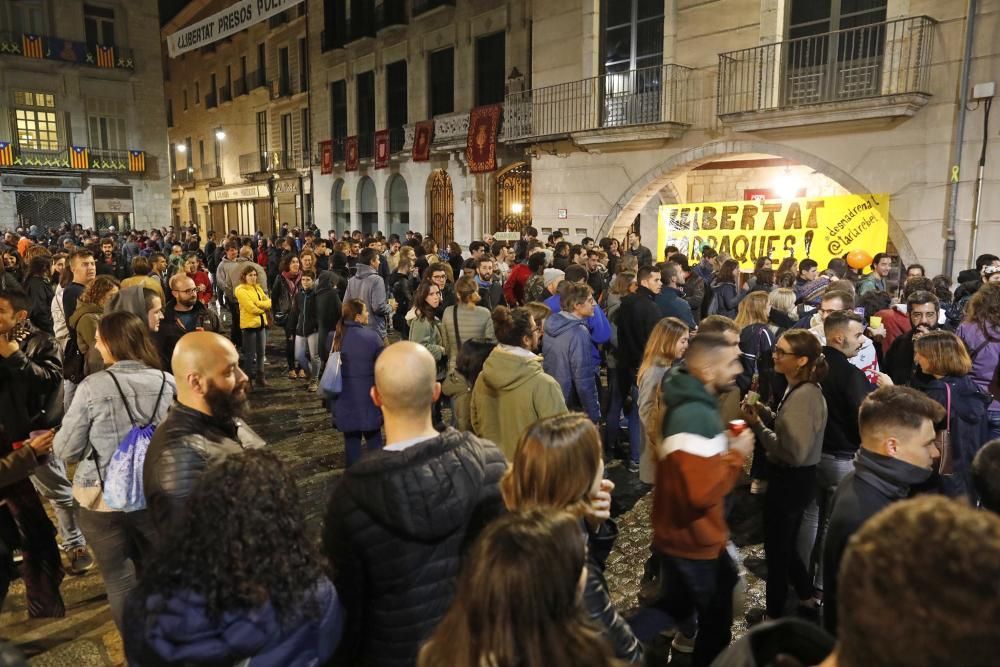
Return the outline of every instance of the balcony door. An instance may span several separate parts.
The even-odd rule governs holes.
[[[656,122],[660,121],[661,96],[663,85],[664,2],[660,0],[602,0],[601,14],[602,30],[603,81],[598,80],[603,102],[602,125],[608,127]]]
[[[812,104],[870,97],[880,94],[886,35],[885,30],[887,0],[792,0],[789,18],[787,47],[782,55],[784,71],[782,96],[786,105]]]

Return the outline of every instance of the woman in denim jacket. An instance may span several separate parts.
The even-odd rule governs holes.
[[[105,504],[102,493],[109,463],[119,445],[134,425],[158,424],[166,415],[176,393],[174,377],[161,370],[159,357],[151,340],[147,323],[133,313],[121,311],[107,314],[101,319],[97,329],[96,346],[108,368],[85,378],[78,388],[53,444],[54,454],[68,463],[78,463],[73,480],[73,495],[79,504],[78,517],[79,524],[93,551],[106,588],[113,617],[119,630],[123,627],[123,607],[126,596],[135,587],[141,558],[148,553],[154,531],[145,509],[129,512],[113,510]]]

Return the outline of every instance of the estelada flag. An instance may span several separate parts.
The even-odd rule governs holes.
[[[76,169],[85,169],[89,168],[89,152],[87,147],[72,146],[70,152],[70,167]]]
[[[320,142],[321,156],[321,174],[328,174],[333,172],[333,157],[332,140],[328,140]]]
[[[355,171],[358,167],[358,136],[351,136],[346,138],[345,143],[345,171]]]
[[[110,46],[97,46],[97,66],[103,68],[115,68],[115,62],[114,47]]]
[[[136,172],[145,172],[145,164],[144,151],[138,150],[129,150],[128,163],[129,171]]]
[[[466,155],[470,173],[481,173],[496,170],[496,142],[502,110],[502,105],[496,104],[474,108],[470,113]]]
[[[375,158],[374,165],[375,169],[380,169],[388,166],[389,158],[389,130],[376,131],[374,138],[375,146]]]
[[[23,53],[25,57],[36,58],[43,58],[43,41],[41,36],[37,35],[24,34],[22,37],[22,43]]]
[[[13,164],[13,150],[12,145],[8,142],[0,142],[0,166],[9,166]]]
[[[430,147],[433,139],[434,127],[434,120],[416,122],[412,150],[412,157],[413,161],[428,161],[430,154]]]

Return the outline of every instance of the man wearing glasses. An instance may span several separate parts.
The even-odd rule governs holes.
[[[164,318],[160,325],[159,331],[155,334],[157,345],[165,368],[169,368],[175,346],[181,337],[192,331],[204,331],[219,332],[221,328],[219,317],[214,311],[206,307],[198,298],[197,287],[193,279],[184,273],[176,273],[169,281],[172,299],[164,310]]]

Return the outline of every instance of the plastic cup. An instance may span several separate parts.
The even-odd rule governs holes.
[[[869,324],[870,328],[875,329],[879,329],[882,325],[882,318],[878,316],[873,316],[869,318]]]
[[[42,436],[48,433],[50,429],[46,429],[42,430],[35,430],[30,432],[29,435],[28,440],[34,439],[34,438]]]

